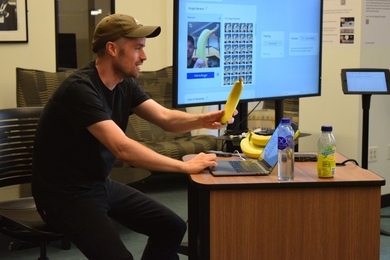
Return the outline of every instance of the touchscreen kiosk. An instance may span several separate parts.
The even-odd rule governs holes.
[[[389,94],[389,69],[365,68],[356,68],[354,69],[342,69],[341,71],[342,89],[345,94],[358,94],[362,96],[363,119],[362,122],[363,123],[362,130],[362,162],[361,164],[362,168],[367,169],[368,167],[368,148],[369,126],[369,115],[370,103],[371,95],[374,94],[378,95],[383,94]]]
[[[389,69],[362,69],[342,69],[341,74],[342,83],[342,87],[344,94],[390,94],[389,89],[389,82],[390,78],[389,73]]]

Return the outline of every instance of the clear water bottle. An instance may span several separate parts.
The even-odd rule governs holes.
[[[289,181],[294,179],[294,131],[291,126],[290,118],[282,118],[281,122],[281,126],[279,127],[278,134],[278,179],[281,181]]]
[[[333,130],[332,126],[322,126],[321,129],[322,132],[318,139],[317,168],[317,172],[319,177],[329,178],[330,177],[334,177],[336,170],[336,141],[333,135],[332,130]]]

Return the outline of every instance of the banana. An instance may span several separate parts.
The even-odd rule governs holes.
[[[297,140],[298,136],[299,138],[300,131],[298,128],[294,135],[294,140]]]
[[[253,143],[254,144],[258,146],[265,146],[269,140],[271,136],[272,135],[261,135],[254,133],[251,136],[251,140]]]
[[[271,136],[264,136],[265,138],[260,141],[265,145],[258,145],[256,144],[260,139],[256,137],[261,136],[256,134],[251,131],[249,131],[249,133],[247,137],[242,139],[240,143],[240,147],[242,152],[247,156],[250,158],[257,159],[260,155],[264,148],[266,144],[267,143],[263,141],[267,138],[269,140]],[[294,134],[294,140],[296,140],[299,136],[300,132],[299,128]]]
[[[221,119],[221,123],[225,125],[232,116],[234,111],[235,110],[240,99],[241,94],[243,90],[244,86],[242,77],[240,77],[238,81],[236,81],[231,90],[228,98],[224,107],[225,113],[223,117]]]
[[[251,139],[252,143],[258,146],[265,146],[269,140],[271,136],[269,134],[268,136],[256,134],[254,132],[251,137]],[[294,139],[297,139],[299,135],[299,129],[295,132],[294,137]]]
[[[201,33],[198,39],[197,44],[197,57],[205,62],[207,68],[207,55],[206,50],[208,38],[209,38],[211,34],[215,32],[218,28],[218,26],[215,27],[215,28],[211,30],[207,29],[204,29]]]
[[[264,146],[260,146],[256,145],[251,141],[251,137],[252,133],[250,132],[248,137],[242,139],[240,143],[240,147],[243,153],[250,158],[252,158],[257,159],[260,155],[264,148]]]

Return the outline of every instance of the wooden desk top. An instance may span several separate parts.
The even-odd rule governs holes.
[[[269,176],[228,176],[214,177],[208,169],[205,170],[198,174],[194,174],[190,175],[190,179],[193,185],[200,189],[239,189],[262,188],[278,188],[319,187],[334,187],[357,186],[381,186],[385,185],[385,179],[370,171],[362,168],[349,161],[346,166],[338,166],[334,178],[318,178],[316,167],[317,166],[316,162],[295,162],[294,167],[294,180],[285,182],[279,181],[277,177],[277,166]],[[348,159],[342,155],[337,154],[337,162],[341,162]],[[187,155],[183,157],[184,161],[188,160],[196,155]],[[226,160],[239,159],[239,157],[234,156],[225,159],[221,157],[221,160]]]

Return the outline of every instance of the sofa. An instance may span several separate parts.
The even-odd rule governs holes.
[[[202,135],[192,136],[190,132],[182,133],[169,133],[157,126],[144,120],[136,115],[130,115],[126,135],[160,154],[173,158],[181,160],[184,155],[202,152],[209,150],[217,150],[217,141],[214,135]],[[32,69],[16,68],[17,94],[17,107],[29,107],[44,106],[53,92],[63,80],[74,71],[50,72]],[[144,91],[154,100],[165,107],[172,108],[172,65],[156,71],[149,71],[141,72],[137,81]],[[115,166],[130,166],[123,162],[117,161]]]
[[[253,111],[248,117],[248,128],[250,129],[265,128],[269,128],[274,129],[275,125],[275,101],[271,100],[267,100],[262,102],[262,108]],[[294,124],[299,124],[299,98],[289,98],[283,100],[283,106],[284,110],[283,117],[289,117]]]

